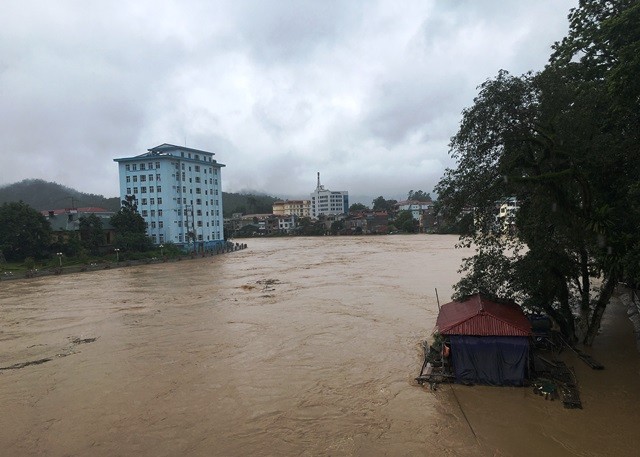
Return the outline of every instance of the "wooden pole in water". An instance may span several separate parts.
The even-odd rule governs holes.
[[[437,301],[438,308],[440,311],[440,306],[438,294],[437,289],[436,287],[435,290]]]

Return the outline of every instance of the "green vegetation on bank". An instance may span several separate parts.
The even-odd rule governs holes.
[[[463,264],[464,278],[455,286],[459,296],[477,291],[514,298],[531,310],[546,312],[558,322],[567,338],[590,345],[598,332],[604,311],[618,282],[624,280],[636,285],[640,284],[640,178],[638,147],[640,140],[640,77],[640,3],[629,0],[600,1],[582,0],[569,16],[570,28],[568,36],[555,45],[549,64],[540,72],[514,76],[504,71],[482,84],[473,106],[465,110],[459,132],[452,138],[450,154],[457,160],[457,168],[448,170],[435,189],[439,196],[441,214],[451,220],[473,207],[474,223],[464,235],[463,245],[476,246],[477,253]],[[515,196],[520,207],[514,221],[516,230],[507,230],[507,224],[496,223],[496,203]]]

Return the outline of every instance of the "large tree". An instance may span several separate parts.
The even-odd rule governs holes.
[[[407,199],[410,200],[425,202],[429,202],[432,200],[429,192],[425,193],[424,191],[420,190],[415,191],[411,189],[408,193]]]
[[[640,245],[636,227],[640,220],[637,201],[632,199],[638,192],[638,110],[639,92],[615,84],[630,67],[614,56],[628,55],[619,46],[636,49],[639,37],[638,6],[627,1],[607,2],[583,1],[570,15],[571,30],[568,37],[556,46],[551,62],[542,72],[515,77],[503,71],[482,85],[472,107],[464,111],[460,129],[451,141],[451,153],[457,162],[457,169],[448,170],[436,187],[444,212],[453,217],[469,207],[474,208],[474,227],[463,238],[463,243],[476,246],[477,254],[462,265],[466,275],[456,287],[459,294],[480,291],[517,298],[531,309],[544,310],[557,319],[567,337],[591,344],[599,328],[603,313],[617,283],[632,263],[633,255]],[[514,221],[517,231],[505,230],[509,225],[495,215],[503,201],[515,196],[520,207]],[[627,99],[631,96],[635,102],[635,109],[630,108]]]
[[[372,203],[372,207],[373,211],[393,211],[397,200],[389,199],[391,200],[387,200],[382,196],[375,198]]]
[[[105,233],[104,235],[102,220],[94,214],[89,214],[91,215],[79,218],[79,224],[80,238],[83,246],[91,252],[91,254],[95,255],[99,253],[99,248],[104,245],[105,241]]]
[[[51,228],[49,223],[44,216],[24,202],[4,203],[0,208],[0,250],[7,261],[21,261],[28,257],[41,258],[46,256],[50,240]]]
[[[116,230],[116,237],[115,244],[118,249],[131,252],[144,252],[152,248],[152,244],[151,240],[146,233],[146,224],[142,216],[138,213],[136,201],[134,195],[128,195],[121,202],[122,206],[118,212],[112,216],[110,220],[111,224]]]

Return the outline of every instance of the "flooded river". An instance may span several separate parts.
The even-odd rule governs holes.
[[[449,301],[460,261],[470,251],[454,250],[455,236],[405,236],[247,240],[249,249],[216,257],[0,283],[0,389],[0,455],[13,456],[310,456],[321,455],[344,456],[538,456],[631,456],[640,453],[640,361],[623,305],[616,299],[606,316],[603,331],[591,352],[607,369],[595,372],[571,354],[562,354],[579,379],[584,410],[566,410],[559,401],[547,402],[527,388],[444,386],[434,392],[413,382],[421,363],[420,341],[429,336],[437,317],[436,287],[442,302]]]

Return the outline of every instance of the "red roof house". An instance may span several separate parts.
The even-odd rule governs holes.
[[[479,293],[461,300],[445,304],[441,307],[436,323],[437,331],[446,337],[451,349],[451,361],[457,382],[496,385],[524,385],[529,375],[529,342],[531,334],[531,324],[517,304],[508,302],[504,303],[491,300]]]
[[[475,294],[462,301],[453,301],[442,306],[436,322],[436,326],[441,334],[446,335],[506,336],[531,336],[531,325],[520,307],[514,303],[499,303],[492,301],[480,294]]]

